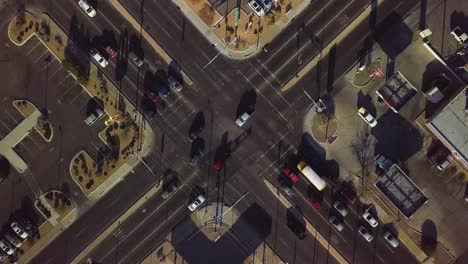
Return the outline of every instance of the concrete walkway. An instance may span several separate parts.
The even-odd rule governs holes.
[[[24,120],[17,126],[6,136],[0,141],[0,154],[4,156],[20,173],[24,173],[28,168],[27,164],[19,156],[13,149],[16,145],[22,141],[32,130],[37,123],[38,118],[41,116],[41,112],[37,110]]]

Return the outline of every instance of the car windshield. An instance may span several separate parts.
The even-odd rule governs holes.
[[[387,237],[388,240],[393,240],[393,237],[390,233]]]

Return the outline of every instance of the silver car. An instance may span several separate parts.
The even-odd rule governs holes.
[[[196,210],[205,200],[205,197],[203,195],[199,195],[188,207],[188,209],[192,212]]]
[[[362,216],[371,226],[375,228],[377,225],[378,227],[378,222],[372,215],[372,214],[367,211],[365,211],[362,215]]]
[[[14,253],[14,249],[5,241],[6,240],[0,239],[0,249],[5,253],[8,255],[12,255]]]
[[[333,216],[329,219],[329,223],[339,232],[341,232],[342,231],[344,227],[340,221],[334,216]]]
[[[183,89],[183,85],[179,82],[172,76],[169,76],[168,79],[169,84],[172,89],[174,89],[179,92]]]
[[[165,201],[168,198],[177,190],[177,186],[176,186],[173,184],[171,185],[167,188],[168,189],[164,191],[162,195],[162,197]]]
[[[247,121],[251,116],[251,115],[246,112],[244,112],[241,116],[240,115],[236,121],[236,124],[240,127],[242,127]]]
[[[91,49],[89,53],[90,55],[100,66],[104,68],[108,65],[108,61],[99,53],[99,51],[93,48],[94,49]]]
[[[358,230],[358,232],[367,240],[365,241],[371,242],[373,240],[373,236],[372,235],[365,227],[361,226],[359,226],[357,230]]]
[[[83,11],[90,17],[92,17],[96,16],[96,10],[85,0],[79,0],[78,3],[78,4]]]
[[[17,223],[18,222],[13,222],[12,224],[11,222],[11,227],[14,232],[21,238],[24,239],[28,237],[29,235],[24,228]]]
[[[396,237],[391,234],[391,233],[387,231],[386,233],[385,231],[384,238],[392,247],[396,248],[399,244],[399,243]]]
[[[348,212],[341,202],[339,201],[337,201],[333,203],[333,207],[344,217],[348,214]]]

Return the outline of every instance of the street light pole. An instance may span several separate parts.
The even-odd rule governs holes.
[[[237,37],[235,37],[228,45],[219,52],[218,53],[218,54],[209,61],[203,68],[204,69],[209,65],[225,50],[237,40]]]
[[[304,88],[303,90],[306,95],[312,102],[317,109],[317,112],[321,112],[327,109],[326,105],[323,102],[320,98],[319,98],[317,102],[314,100],[312,98],[306,91]]]

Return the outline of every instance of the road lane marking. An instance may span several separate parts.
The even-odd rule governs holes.
[[[290,104],[283,96],[271,83],[267,78],[265,78],[263,74],[261,74],[249,61],[249,65],[253,68],[256,73],[262,77],[265,81],[276,93],[288,106],[289,108],[290,106]],[[267,71],[275,78],[276,78],[274,74],[266,68]]]

